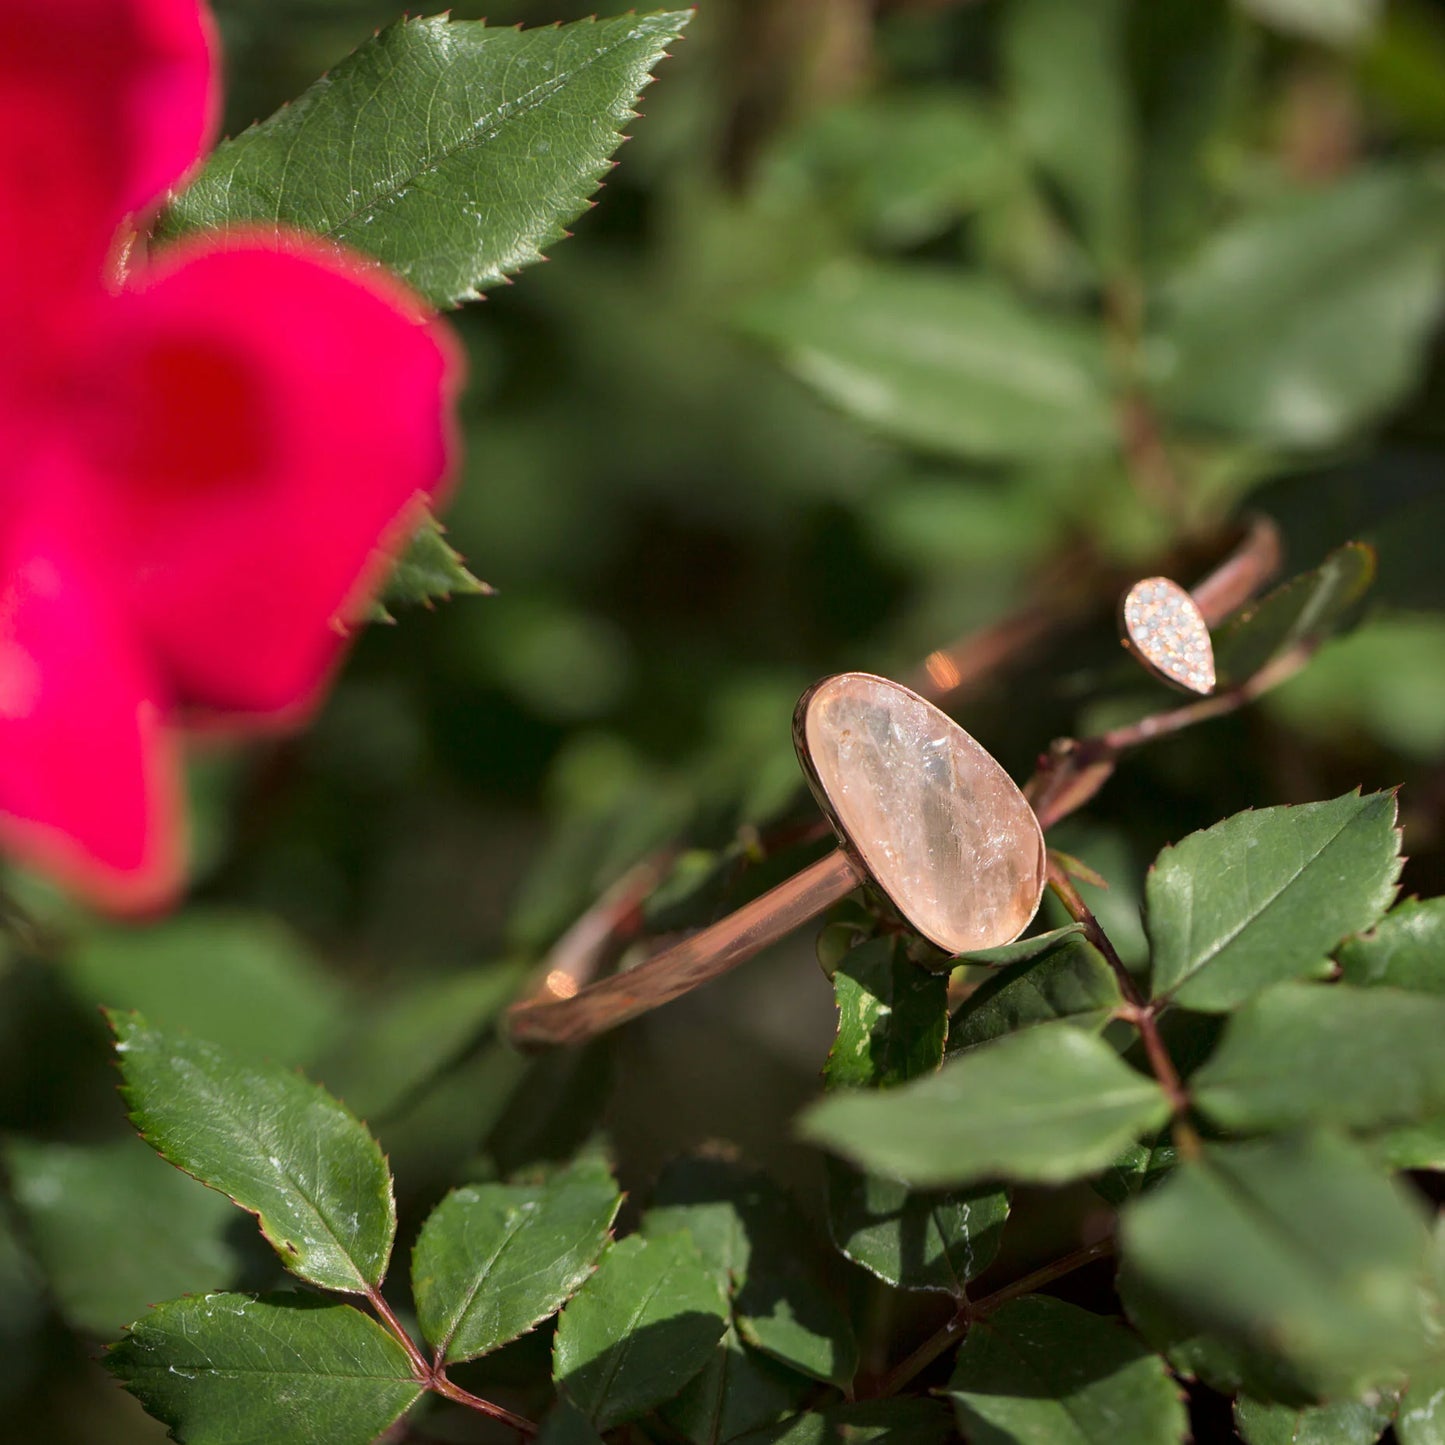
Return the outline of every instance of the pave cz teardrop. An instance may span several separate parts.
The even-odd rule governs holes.
[[[1139,581],[1130,588],[1121,606],[1126,645],[1149,671],[1170,684],[1197,695],[1209,695],[1216,686],[1215,664],[1208,626],[1192,596],[1184,588],[1166,577],[1153,577]]]

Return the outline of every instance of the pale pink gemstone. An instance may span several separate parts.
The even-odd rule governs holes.
[[[828,811],[845,840],[904,918],[930,941],[952,955],[1005,944],[1019,937],[1038,910],[1045,879],[1045,848],[1039,824],[1023,794],[993,757],[947,715],[902,685],[865,673],[847,673],[825,680],[802,699],[797,730],[803,760]]]

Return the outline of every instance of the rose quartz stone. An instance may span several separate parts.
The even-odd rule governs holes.
[[[905,919],[932,943],[953,955],[1016,940],[1037,913],[1045,880],[1045,848],[1038,820],[1018,787],[986,750],[944,713],[902,685],[867,674],[847,673],[826,680],[805,697],[797,730],[806,765],[844,838]]]

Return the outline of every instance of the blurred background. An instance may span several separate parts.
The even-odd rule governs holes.
[[[816,1088],[834,1017],[810,933],[599,1047],[531,1064],[494,1039],[496,1011],[563,931],[639,859],[668,860],[643,922],[652,933],[697,925],[808,859],[787,841],[817,816],[802,791],[789,735],[794,698],[823,673],[857,667],[912,678],[927,655],[1023,608],[1050,608],[1047,637],[957,699],[956,716],[1021,779],[1054,736],[1087,734],[1172,704],[1118,649],[1113,613],[1123,583],[1161,570],[1190,585],[1228,550],[1252,510],[1279,522],[1290,576],[1352,538],[1376,544],[1379,578],[1365,603],[1304,674],[1253,709],[1139,752],[1057,841],[1110,880],[1094,903],[1126,954],[1139,957],[1141,877],[1160,845],[1239,809],[1400,784],[1409,891],[1445,891],[1445,359],[1438,325],[1445,229],[1445,6],[1397,0],[705,0],[592,211],[548,260],[455,319],[470,352],[465,473],[445,524],[473,571],[497,589],[368,629],[318,723],[302,737],[194,760],[196,887],[185,911],[149,928],[107,926],[21,878],[0,972],[0,1116],[7,1179],[0,1242],[0,1405],[22,1439],[123,1443],[164,1437],[91,1361],[145,1305],[189,1290],[275,1282],[248,1218],[155,1161],[126,1128],[95,1006],[122,1005],[242,1049],[307,1065],[377,1128],[399,1175],[404,1238],[444,1187],[562,1154],[602,1128],[636,1197],[672,1153],[726,1139],[814,1198],[816,1161],[788,1144],[789,1116]],[[269,114],[397,13],[385,0],[215,0],[226,42],[228,132]],[[503,25],[573,19],[595,8],[565,0],[497,0],[453,12]],[[474,1389],[538,1376],[545,1331],[476,1369]],[[441,1414],[424,1427],[439,1439],[485,1438]]]

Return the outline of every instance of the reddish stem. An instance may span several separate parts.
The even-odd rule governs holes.
[[[1031,1293],[1045,1285],[1113,1252],[1114,1243],[1111,1237],[1086,1246],[1037,1269],[975,1303],[964,1301],[950,1319],[882,1379],[870,1397],[877,1398],[890,1396],[912,1380],[958,1341],[972,1323],[987,1316],[1015,1298]]]
[[[534,1437],[538,1432],[537,1424],[463,1389],[448,1378],[439,1362],[434,1365],[428,1361],[376,1287],[367,1286],[366,1297],[381,1323],[405,1350],[414,1378],[423,1387],[459,1404],[495,1419],[511,1428],[524,1438]]]

